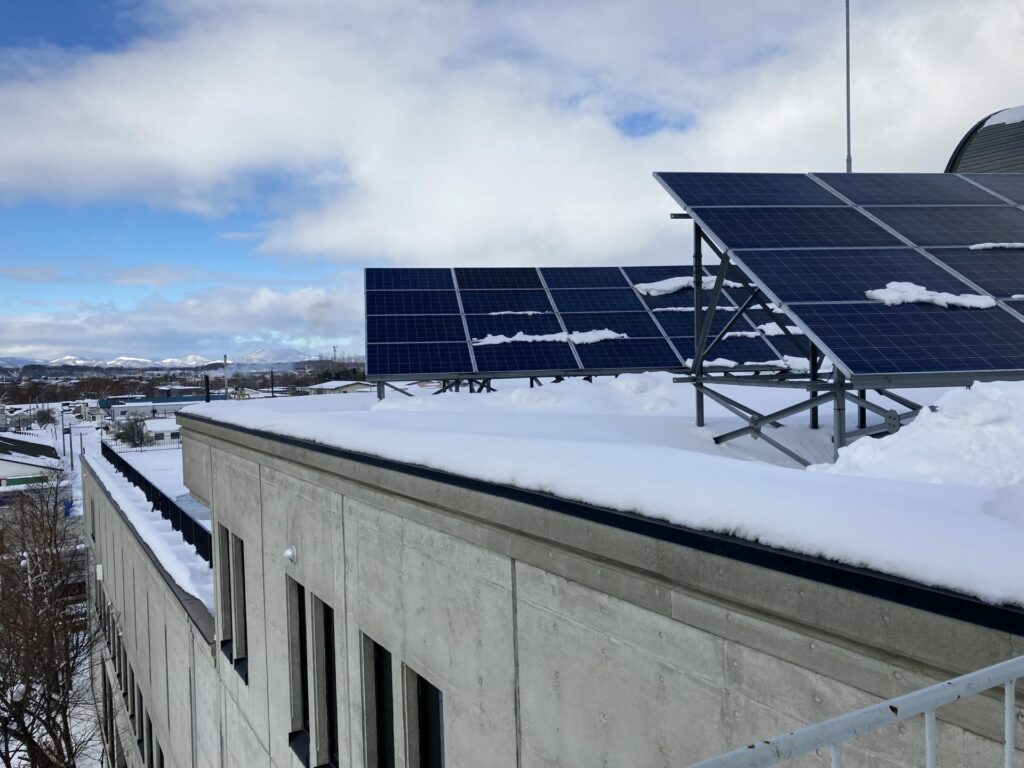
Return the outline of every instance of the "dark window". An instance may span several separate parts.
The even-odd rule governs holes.
[[[291,730],[289,734],[289,744],[305,765],[309,765],[309,692],[306,614],[306,596],[304,587],[287,576],[287,592],[288,628],[291,714]]]
[[[317,766],[337,766],[339,761],[335,648],[334,629],[334,613],[331,607],[315,596],[311,596],[312,668],[314,713],[315,761]]]
[[[391,666],[391,655],[386,649],[364,635],[363,641],[365,738],[367,759],[367,768],[395,768],[392,671]]]
[[[416,677],[416,692],[419,759],[418,765],[422,768],[442,768],[444,764],[443,719],[443,701],[441,691],[417,674]]]
[[[152,767],[154,765],[153,760],[153,745],[152,722],[148,714],[145,717],[145,744],[144,761],[146,765]]]

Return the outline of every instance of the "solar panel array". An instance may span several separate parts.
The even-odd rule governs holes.
[[[573,268],[369,268],[365,271],[367,354],[367,379],[380,380],[424,377],[445,378],[484,378],[548,375],[580,375],[655,370],[683,370],[694,353],[694,292],[690,287],[660,296],[644,296],[636,286],[677,277],[692,277],[692,268],[684,266],[637,266]],[[807,356],[807,349],[797,349],[786,337],[767,339],[755,326],[773,322],[773,316],[762,313],[740,319],[712,352],[712,358],[741,364],[776,361],[784,354]],[[726,289],[714,319],[710,338],[721,331],[750,288]],[[626,336],[594,342],[563,340],[508,341],[520,333],[529,338],[603,330]]]
[[[784,306],[791,317],[848,375],[858,378],[920,374],[1006,373],[1018,378],[1024,374],[1024,248],[972,249],[967,246],[985,243],[1024,244],[1024,174],[747,174],[659,173],[654,175],[704,230],[773,301]],[[889,306],[867,299],[865,291],[885,287],[888,282],[912,282],[936,292],[991,295],[998,303],[989,309],[948,308],[918,303]]]

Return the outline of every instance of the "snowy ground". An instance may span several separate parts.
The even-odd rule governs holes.
[[[802,470],[762,441],[743,439],[718,447],[711,437],[744,424],[708,401],[708,426],[702,430],[693,424],[694,396],[692,387],[672,384],[668,374],[643,374],[586,382],[578,379],[531,389],[521,382],[498,382],[499,393],[427,395],[411,398],[392,393],[379,405],[371,395],[198,404],[187,409],[196,415],[610,507],[856,565],[971,594],[993,602],[1024,603],[1024,582],[1016,565],[1024,545],[1024,421],[1024,384],[978,385],[972,391],[956,390],[937,401],[941,410],[882,440],[863,439],[844,451],[839,463]],[[829,409],[822,409],[822,430],[809,430],[805,413],[772,435],[825,463],[831,456]],[[733,387],[721,391],[765,412],[789,405],[800,395],[791,391]],[[931,403],[944,392],[915,390],[907,395]]]

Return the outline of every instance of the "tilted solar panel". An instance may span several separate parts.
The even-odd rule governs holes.
[[[716,197],[716,180],[705,174],[656,174],[717,247],[721,247],[769,297],[783,304],[789,317],[848,376],[861,381],[888,381],[957,382],[974,378],[1024,378],[1024,302],[1011,297],[1024,295],[1024,250],[1001,247],[1024,242],[1024,174],[811,174],[808,180],[835,194],[847,207],[794,207],[786,190],[794,185],[791,175],[780,175],[777,189],[762,178],[756,207],[737,207],[734,174],[722,174],[722,193]],[[891,282],[917,285],[877,293]],[[794,342],[771,336],[771,343],[781,349]],[[955,299],[951,301],[943,294],[968,295],[967,299]],[[967,248],[987,243],[997,247]]]
[[[689,305],[686,311],[650,311],[634,285],[693,275],[691,266],[658,266],[648,267],[542,268],[473,268],[448,270],[455,279],[449,282],[435,270],[407,270],[412,274],[388,274],[406,270],[373,268],[366,271],[367,295],[367,375],[369,379],[575,375],[652,370],[685,370],[685,357],[678,356],[668,336],[690,337],[685,346],[692,350],[694,333],[692,280],[661,297],[643,297],[654,305]],[[748,319],[741,319],[725,347],[764,361],[779,357]],[[738,299],[726,290],[711,330],[717,334],[731,318]]]
[[[972,204],[991,205],[1003,202],[992,194],[953,174],[843,173],[823,173],[814,175],[856,205],[963,205]]]
[[[843,205],[843,201],[803,174],[739,173],[663,173],[655,175],[672,195],[688,206],[800,206]]]
[[[692,211],[695,218],[712,233],[729,249],[863,247],[898,246],[902,244],[897,238],[856,210],[848,207],[809,207],[735,208],[696,207]]]

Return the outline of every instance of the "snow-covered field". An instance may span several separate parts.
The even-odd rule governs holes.
[[[392,393],[380,404],[370,394],[202,404],[188,407],[191,414],[486,480],[554,494],[610,508],[631,511],[695,528],[720,532],[972,594],[989,601],[1024,604],[1024,581],[1016,564],[1024,547],[1024,384],[985,384],[969,390],[916,390],[907,394],[917,401],[937,402],[939,408],[891,437],[861,440],[844,450],[837,465],[826,464],[831,452],[829,409],[822,409],[822,430],[810,431],[803,415],[772,435],[824,463],[808,471],[799,469],[765,443],[744,438],[718,447],[711,437],[743,423],[708,401],[708,427],[695,427],[693,388],[672,383],[669,374],[642,374],[594,381],[571,380],[530,390],[523,382],[497,382],[498,393],[427,395],[411,398]],[[722,391],[765,412],[794,403],[794,392],[743,387]]]

